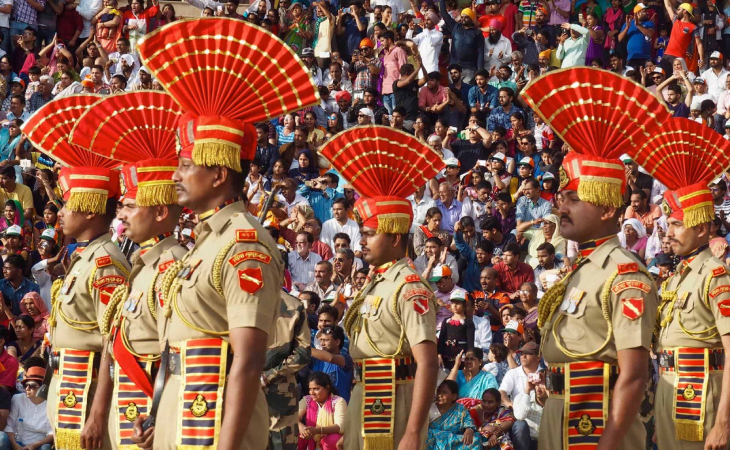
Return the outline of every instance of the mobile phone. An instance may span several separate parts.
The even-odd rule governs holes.
[[[580,12],[578,16],[579,22],[583,22],[584,20],[584,15],[581,13]]]
[[[451,126],[448,128],[448,132],[451,133],[457,133],[458,131],[457,127]]]
[[[539,384],[541,378],[539,373],[529,373],[528,375],[527,373],[528,382],[529,382],[533,384]]]
[[[487,161],[485,160],[479,160],[477,161],[479,166],[486,167],[487,165]]]
[[[415,24],[419,24],[421,23],[421,19],[419,18],[413,18],[413,23]]]
[[[350,8],[348,7],[344,8],[343,9],[343,13],[345,14],[349,14],[350,12]]]
[[[308,187],[313,187],[313,180],[306,180],[304,183],[305,186]]]

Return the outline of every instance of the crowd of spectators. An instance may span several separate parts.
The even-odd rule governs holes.
[[[280,245],[291,280],[292,291],[304,304],[312,334],[312,362],[300,374],[300,440],[310,443],[319,431],[324,449],[337,443],[355,374],[341,318],[372,270],[361,258],[359,230],[351,211],[358,194],[318,153],[332,136],[351,127],[378,124],[411,134],[443,156],[444,170],[410,197],[415,216],[408,253],[418,273],[433,286],[438,302],[437,325],[439,361],[443,369],[431,416],[428,448],[441,449],[449,442],[526,450],[534,447],[546,393],[540,365],[537,305],[544,292],[571,270],[579,247],[560,233],[560,165],[568,148],[519,96],[523,87],[542,74],[560,68],[585,65],[612,71],[647,87],[678,116],[699,122],[730,139],[730,81],[726,61],[730,56],[730,1],[723,5],[711,0],[697,5],[672,1],[598,0],[411,0],[410,7],[398,0],[278,0],[256,0],[245,8],[237,1],[185,0],[204,16],[220,16],[249,21],[276,34],[297,53],[319,87],[321,104],[256,125],[258,145],[244,193],[251,212],[260,216],[268,198],[274,197],[263,218]],[[126,90],[163,89],[140,62],[134,45],[147,33],[177,19],[174,5],[134,0],[124,7],[111,0],[1,0],[0,7],[0,189],[3,274],[0,286],[1,349],[0,429],[6,429],[0,448],[48,445],[50,430],[40,398],[34,396],[42,363],[37,363],[47,326],[51,282],[62,273],[75,244],[64,237],[57,223],[59,191],[53,162],[40,159],[19,129],[25,119],[53,98],[80,93],[112,94]],[[665,239],[667,223],[658,204],[665,189],[627,156],[623,158],[628,181],[620,238],[623,246],[639,256],[659,282],[674,272],[678,259]],[[716,256],[730,262],[730,199],[727,173],[710,185],[717,213],[711,246]],[[195,246],[195,213],[184,212],[177,233],[181,246]],[[123,238],[123,225],[116,221],[110,232],[129,254],[133,247]],[[470,409],[465,420],[460,408]]]

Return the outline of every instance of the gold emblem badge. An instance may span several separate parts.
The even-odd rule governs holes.
[[[592,434],[596,428],[588,414],[583,414],[580,419],[577,425],[576,424],[576,429],[580,434],[584,436],[588,436]]]
[[[666,200],[663,200],[661,206],[662,212],[663,212],[665,216],[669,217],[672,215],[673,211],[671,208],[669,204]]]
[[[207,401],[202,394],[198,394],[195,399],[189,408],[194,417],[202,417],[208,412],[208,408]]]
[[[558,171],[559,179],[559,188],[561,189],[565,188],[570,181],[570,179],[567,173],[561,164]]]
[[[70,391],[65,397],[63,401],[63,404],[68,408],[72,408],[76,406],[78,402],[76,397],[73,391]]]
[[[137,406],[134,402],[130,402],[127,407],[124,414],[126,419],[130,422],[134,422],[139,415],[138,407]]]
[[[696,397],[696,393],[692,384],[688,384],[684,390],[683,395],[684,399],[688,400],[689,401],[694,400]]]
[[[385,410],[385,406],[383,404],[381,399],[376,399],[370,409],[372,413],[377,415],[382,414],[383,414]]]

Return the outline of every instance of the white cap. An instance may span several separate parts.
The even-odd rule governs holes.
[[[21,236],[22,238],[22,228],[18,225],[13,225],[9,227],[8,227],[5,233],[6,236]]]
[[[518,166],[525,165],[523,166],[528,166],[532,168],[534,168],[534,161],[529,157],[524,157],[519,161]]]
[[[722,60],[723,59],[723,55],[718,51],[713,51],[715,52],[712,52],[709,58],[712,59],[718,59]]]
[[[359,110],[359,113],[368,116],[372,119],[374,118],[374,114],[372,110],[369,108],[363,108]]]
[[[57,233],[55,229],[51,228],[46,228],[48,229],[43,230],[42,235],[41,233],[40,239],[43,239],[51,241],[55,243],[57,243]]]
[[[664,69],[658,66],[653,70],[653,73],[657,73],[663,75],[665,75],[665,73]]]
[[[189,228],[184,228],[181,234],[184,236],[191,238],[193,237],[193,230]]]
[[[453,158],[448,158],[444,160],[444,163],[446,167],[459,167],[461,166],[460,161],[456,158],[455,158],[451,157]]]
[[[506,164],[506,157],[503,153],[499,152],[496,152],[490,159],[497,160],[501,161]]]

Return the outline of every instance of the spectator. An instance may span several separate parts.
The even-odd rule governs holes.
[[[440,365],[449,371],[456,365],[457,367],[461,364],[456,364],[456,356],[468,348],[473,348],[475,329],[473,321],[466,317],[466,304],[469,294],[462,289],[455,289],[450,296],[452,316],[442,321],[437,346],[439,361]]]
[[[477,225],[491,213],[492,188],[488,181],[483,181],[484,172],[478,171],[472,171],[472,180],[476,179],[476,173],[482,177],[482,181],[475,182],[472,188],[472,194],[464,196],[462,210],[462,217],[469,217],[476,225],[476,231],[480,232],[481,228]],[[460,192],[462,192],[464,185],[460,185]]]
[[[540,196],[539,182],[533,178],[529,178],[525,180],[525,185],[523,189],[524,195],[518,199],[516,206],[516,218],[518,231],[525,231],[519,226],[524,223],[529,223],[531,228],[538,228],[542,226],[543,220],[552,210],[552,204]]]
[[[418,101],[419,109],[424,112],[432,123],[436,121],[441,115],[446,114],[446,110],[449,104],[449,94],[448,89],[440,85],[440,75],[439,71],[429,72],[427,78],[428,80],[426,86],[421,88],[418,94]]]
[[[641,261],[645,261],[645,254],[648,238],[644,227],[638,219],[627,219],[623,221],[622,230],[619,234],[619,238],[626,249],[636,254]]]
[[[538,290],[545,293],[559,278],[557,271],[563,268],[563,264],[562,260],[556,258],[556,251],[554,246],[549,242],[544,242],[537,247],[537,265],[534,269],[534,273]]]
[[[461,229],[461,222],[458,222],[455,229],[454,242],[460,254],[466,261],[467,266],[464,272],[462,280],[462,285],[467,292],[473,292],[479,290],[480,285],[479,278],[482,271],[486,268],[492,266],[491,262],[493,254],[493,246],[491,242],[487,240],[480,240],[473,250],[464,240],[464,233]]]
[[[653,178],[649,175],[640,171],[637,163],[632,158],[627,155],[622,155],[621,159],[624,164],[627,177],[627,183],[630,190],[628,188],[625,198],[627,202],[631,200],[631,196],[635,190],[644,190],[647,197],[650,196],[653,185]]]
[[[382,95],[383,103],[389,114],[392,112],[396,105],[393,90],[394,83],[399,77],[401,66],[407,63],[407,54],[403,49],[395,45],[395,37],[392,31],[388,30],[380,38],[380,42],[382,46],[381,55],[383,55],[383,82]]]
[[[0,387],[5,388],[0,390],[12,394],[16,391],[16,382],[19,365],[18,360],[7,352],[5,349],[6,344],[9,343],[10,334],[8,330],[5,326],[0,325],[0,363],[4,369],[0,374]],[[8,417],[0,412],[0,420],[7,418]],[[3,403],[0,403],[0,411],[4,410],[2,409]],[[0,394],[0,398],[4,396]]]
[[[419,224],[425,223],[427,211],[434,207],[435,203],[432,198],[425,196],[426,185],[424,184],[413,194],[407,198],[411,202],[414,214],[413,223],[411,227],[411,234],[415,234],[420,225]]]
[[[688,118],[689,116],[691,100],[691,95],[687,95],[687,100],[682,100],[683,96],[682,91],[679,85],[669,85],[667,88],[667,98],[666,103],[673,115],[673,117],[677,117]],[[678,77],[673,75],[663,83],[657,87],[657,92],[663,92],[665,84],[672,81]],[[686,76],[681,77],[686,81]]]
[[[511,300],[516,300],[519,296],[519,289],[522,284],[526,282],[534,282],[534,274],[531,266],[519,261],[520,250],[519,245],[515,242],[511,242],[505,246],[502,255],[502,261],[494,266],[499,275],[500,287],[509,294]]]
[[[683,58],[687,55],[693,54],[698,56],[694,65],[693,60],[689,60],[690,65],[689,69],[693,71],[698,67],[704,66],[702,59],[704,52],[703,44],[699,34],[699,30],[693,19],[693,7],[688,3],[683,3],[675,10],[673,5],[670,0],[664,0],[664,4],[667,15],[672,19],[672,31],[660,65],[668,72],[675,58]],[[690,52],[691,46],[695,51]]]
[[[273,165],[279,158],[279,152],[277,146],[270,143],[269,138],[269,126],[265,123],[260,123],[256,125],[257,137],[256,158],[261,162],[261,173],[270,176],[273,172]]]
[[[465,399],[459,402],[469,406],[474,406],[480,403],[481,396],[484,391],[491,388],[498,388],[498,384],[494,376],[490,373],[482,370],[484,354],[480,348],[471,347],[465,350],[461,350],[457,355],[452,369],[446,379],[455,381],[459,387],[459,392],[458,399]],[[460,370],[462,360],[464,364],[463,370]]]
[[[653,233],[655,221],[662,216],[662,211],[658,205],[650,204],[649,205],[647,195],[644,189],[631,191],[631,204],[627,208],[622,219],[637,219],[643,225],[646,230],[647,234]]]
[[[34,321],[30,316],[23,314],[18,316],[11,322],[16,336],[16,340],[7,344],[6,348],[9,354],[18,360],[20,364],[26,362],[28,358],[40,355],[42,339],[34,338],[33,334],[34,328]]]
[[[323,260],[329,260],[334,255],[331,247],[321,240],[321,232],[322,228],[321,221],[316,217],[307,218],[302,229],[312,234],[314,241],[312,247],[312,251],[322,257]]]
[[[494,18],[488,22],[488,33],[485,40],[484,47],[485,56],[484,57],[484,69],[489,73],[505,64],[510,63],[510,56],[512,52],[512,45],[509,39],[501,34],[504,26],[502,21]]]
[[[533,342],[529,342],[520,348],[518,352],[521,362],[521,366],[510,370],[505,376],[500,386],[499,390],[502,397],[502,402],[504,406],[512,407],[515,400],[520,394],[524,393],[528,378],[528,374],[537,373],[540,361],[539,350],[539,346]],[[530,433],[528,424],[524,421],[516,421],[511,430],[512,439],[515,446],[515,450],[529,450],[530,446]]]
[[[458,22],[449,14],[443,14],[443,19],[446,27],[452,31],[452,52],[450,56],[450,60],[451,64],[459,64],[462,69],[463,82],[470,84],[474,78],[476,71],[484,67],[484,58],[485,54],[484,45],[484,38],[480,30],[475,28],[476,20],[476,13],[470,8],[466,8],[461,11],[460,18],[462,22]],[[439,0],[439,11],[447,11],[445,0]]]
[[[517,231],[523,235],[521,236],[529,241],[527,253],[525,257],[524,262],[535,268],[539,266],[539,248],[544,244],[550,244],[553,249],[553,256],[556,252],[562,255],[567,255],[567,242],[560,233],[560,218],[554,214],[548,214],[543,218],[537,219],[542,225],[541,229],[529,227],[528,222],[524,222],[517,227]]]
[[[346,249],[351,249],[351,240],[350,236],[346,233],[336,233],[334,236],[334,252],[337,253],[341,250]],[[355,257],[354,262],[355,267],[359,270],[362,269],[363,265],[362,259],[358,257]]]
[[[438,60],[443,41],[443,33],[435,28],[440,20],[437,14],[433,11],[429,11],[424,15],[422,31],[414,36],[416,24],[412,20],[409,24],[409,30],[406,35],[406,39],[410,39],[418,46],[418,50],[426,73],[438,72]]]
[[[311,251],[313,240],[313,236],[309,233],[305,231],[301,231],[297,233],[296,242],[296,250],[288,253],[289,267],[293,283],[299,291],[304,291],[306,285],[310,283],[314,276],[316,266],[322,259],[319,255]]]
[[[354,262],[354,252],[348,248],[340,248],[336,253],[332,260],[335,273],[334,274],[335,279],[333,284],[344,287],[342,294],[349,298],[353,297],[352,293],[353,273],[355,269]]]
[[[377,102],[379,94],[376,88],[366,88],[363,94],[362,102],[356,103],[353,107],[349,109],[347,117],[348,123],[358,123],[358,125],[363,125],[372,123],[377,124],[383,124],[383,115],[388,116],[389,112],[384,106],[379,106]],[[367,122],[360,122],[359,111],[369,109],[368,118],[369,118]]]
[[[7,424],[4,430],[9,442],[6,448],[15,448],[45,450],[51,450],[53,443],[53,429],[46,413],[46,399],[37,396],[40,387],[44,382],[45,374],[44,361],[40,358],[32,358],[27,361],[24,367],[25,371],[25,376],[22,382],[25,392],[13,397],[9,403],[10,414],[4,416],[7,420]]]
[[[316,335],[322,349],[312,348],[312,359],[309,365],[313,373],[320,372],[327,374],[332,382],[335,392],[338,392],[347,403],[349,403],[354,373],[354,364],[350,355],[341,353],[345,340],[345,334],[343,329],[338,326],[327,326],[318,331]]]
[[[537,306],[538,298],[537,300],[538,291],[537,286],[533,283],[523,283],[519,290],[520,294],[519,299],[521,303],[517,305],[528,313],[523,321],[525,329],[533,329],[537,328]]]
[[[438,190],[439,198],[436,202],[436,206],[442,214],[442,221],[441,225],[443,229],[450,233],[454,233],[454,225],[461,218],[462,203],[454,198],[454,192],[447,183],[441,183]]]
[[[296,120],[294,114],[289,113],[284,115],[282,119],[282,125],[276,125],[277,137],[277,144],[282,147],[286,144],[291,144],[294,140],[295,136]],[[286,170],[288,171],[293,158],[293,152],[286,160]],[[278,153],[283,154],[281,147]]]
[[[52,92],[54,85],[52,77],[45,75],[40,77],[40,82],[38,86],[38,91],[32,94],[27,105],[28,112],[32,114],[45,104],[54,99]]]
[[[310,181],[318,177],[319,172],[316,166],[315,167],[316,161],[314,155],[308,148],[298,149],[295,157],[298,162],[289,172],[289,178],[295,180],[301,187],[305,182]]]
[[[5,116],[6,116],[6,127],[8,122],[18,119],[24,122],[30,118],[30,115],[28,111],[26,111],[26,102],[24,96],[20,94],[13,94],[10,98],[10,106],[8,111]]]
[[[515,112],[523,112],[513,104],[514,90],[508,87],[499,87],[498,101],[500,106],[492,110],[489,115],[488,122],[488,129],[490,132],[494,131],[496,127],[500,126],[507,130],[511,129],[512,127],[510,119]]]
[[[452,279],[454,283],[458,283],[459,279],[458,265],[454,257],[449,254],[447,246],[444,246],[440,238],[434,236],[427,239],[424,247],[424,251],[422,255],[418,256],[414,262],[416,269],[424,279],[429,279],[435,276],[436,271],[439,267],[446,266],[449,268],[452,274]]]
[[[491,137],[487,130],[481,127],[477,124],[466,129],[467,139],[458,139],[450,144],[451,149],[461,165],[460,174],[464,173],[476,166],[478,161],[486,158],[488,153],[487,150],[491,143]],[[448,137],[452,138],[455,133],[453,128],[448,131]]]
[[[530,431],[531,448],[534,448],[537,444],[540,423],[544,406],[548,396],[548,392],[545,383],[544,377],[540,376],[539,381],[527,379],[524,392],[517,395],[513,401],[513,405],[514,416],[517,421],[523,421],[527,423]]]
[[[480,120],[486,120],[487,116],[492,108],[496,108],[499,102],[498,95],[498,89],[488,84],[489,74],[486,70],[481,69],[476,72],[474,80],[476,85],[470,88],[468,94],[468,103],[472,114],[476,114]]]
[[[60,257],[60,252],[56,241],[59,235],[54,229],[48,229],[43,231],[37,245],[39,261],[33,266],[31,270],[33,277],[39,285],[40,293],[46,307],[46,310],[50,310],[51,300],[51,295],[50,293],[52,281],[52,276],[54,265],[57,264]]]
[[[585,65],[586,53],[588,48],[589,36],[589,30],[577,24],[564,23],[561,25],[562,31],[558,39],[559,41],[556,57],[562,61],[561,67],[565,68]]]
[[[294,137],[292,142],[287,144],[282,145],[279,149],[280,156],[284,161],[286,167],[288,167],[287,172],[298,168],[299,166],[298,158],[300,153],[305,150],[310,150],[309,145],[307,140],[308,136],[308,130],[303,126],[297,126],[294,130]]]
[[[481,447],[481,436],[475,434],[476,428],[472,419],[465,406],[457,402],[459,387],[455,381],[447,379],[439,385],[436,395],[436,406],[440,415],[429,423],[425,450],[437,450],[443,448],[458,448],[473,449]]]
[[[310,330],[318,330],[318,315],[317,311],[319,308],[321,302],[321,298],[314,292],[308,291],[304,291],[299,293],[299,298],[302,302],[304,306],[308,324]]]
[[[9,33],[10,25],[10,16],[12,11],[13,1],[11,0],[3,0],[0,4],[0,57],[11,53],[10,31]],[[55,26],[55,15],[53,25]]]
[[[367,37],[368,19],[364,8],[362,2],[356,1],[350,3],[350,13],[344,13],[341,8],[338,13],[337,28],[336,34],[339,38],[339,48],[342,58],[349,63],[355,63],[353,56],[363,40]]]
[[[429,281],[435,284],[437,289],[435,293],[438,307],[436,314],[436,322],[437,332],[441,329],[442,323],[453,315],[451,308],[451,294],[458,288],[454,282],[452,276],[453,273],[449,266],[439,265],[433,270],[432,275]]]
[[[31,291],[24,295],[21,301],[20,308],[22,315],[28,315],[33,321],[33,325],[29,328],[33,339],[39,340],[43,338],[46,333],[50,331],[48,320],[50,316],[50,313],[46,305],[40,295],[36,291]]]
[[[727,80],[730,72],[723,67],[724,59],[723,55],[719,51],[715,51],[710,54],[709,61],[710,68],[701,73],[702,78],[707,82],[708,92],[711,96],[713,101],[717,103],[719,100],[721,95],[726,89]]]
[[[626,15],[626,22],[623,26],[618,36],[618,40],[622,42],[626,41],[628,55],[627,58],[627,65],[636,68],[644,66],[647,60],[651,59],[651,42],[655,32],[655,26],[653,21],[649,20],[648,14],[649,10],[643,3],[637,3],[633,10],[635,16]]]
[[[511,407],[504,406],[502,403],[502,396],[499,390],[495,388],[490,388],[482,394],[482,403],[470,411],[472,418],[476,417],[475,422],[479,428],[482,439],[486,442],[486,448],[494,449],[499,448],[505,448],[509,449],[513,448],[510,432],[515,420],[513,416]]]
[[[309,395],[305,395],[299,402],[299,435],[300,443],[299,448],[313,450],[317,444],[323,450],[336,450],[338,441],[342,438],[347,404],[344,398],[335,395],[335,388],[328,375],[322,372],[313,372],[309,379]],[[319,436],[319,441],[315,443],[315,436]]]
[[[84,30],[84,20],[77,10],[77,6],[74,0],[62,4],[61,12],[58,16],[57,21],[56,44],[62,46],[67,45],[73,54],[78,46],[81,34]],[[39,35],[38,44],[41,44],[42,36]],[[52,5],[46,2],[50,10],[53,10]]]
[[[422,225],[418,226],[414,234],[413,242],[416,256],[422,256],[427,238],[438,237],[441,241],[443,245],[449,246],[451,242],[451,235],[444,229],[441,226],[443,215],[441,211],[438,207],[435,206],[430,208],[426,211],[426,215]]]
[[[342,64],[338,62],[334,61],[330,64],[328,74],[323,81],[323,85],[327,87],[330,92],[330,95],[334,95],[338,92],[345,91],[352,93],[353,89],[352,83],[347,79],[342,77],[343,71]]]
[[[475,330],[474,347],[482,350],[487,351],[492,342],[492,337],[491,324],[488,317],[476,315],[476,301],[475,294],[479,294],[479,291],[474,291],[468,298],[466,305],[466,317],[470,319],[474,322]]]
[[[371,88],[376,88],[381,69],[382,63],[380,59],[376,57],[373,52],[375,45],[372,40],[368,38],[363,38],[359,44],[359,55],[355,58],[350,66],[350,73],[355,73],[355,80],[353,86],[352,96],[356,99],[362,100],[366,89]],[[342,111],[343,115],[346,113]]]
[[[348,201],[342,197],[333,201],[332,212],[333,218],[324,222],[322,226],[321,240],[332,248],[334,248],[334,238],[337,233],[346,233],[350,238],[353,245],[353,249],[356,253],[360,251],[360,234],[359,227],[356,222],[348,217],[347,213]]]
[[[493,246],[493,256],[496,257],[498,262],[501,260],[501,257],[506,246],[510,243],[515,241],[515,235],[507,231],[506,235],[503,231],[502,224],[498,218],[493,215],[491,217],[487,217],[481,222],[482,237],[486,240],[491,242]]]
[[[333,282],[333,265],[328,261],[324,260],[317,263],[314,270],[314,280],[305,287],[305,291],[310,291],[316,293],[319,297],[323,299],[331,292],[335,291],[338,287]]]
[[[484,366],[483,371],[490,373],[495,377],[497,383],[501,384],[505,374],[510,370],[507,360],[509,355],[507,347],[504,344],[495,342],[491,344],[489,351],[488,359],[489,363]]]

